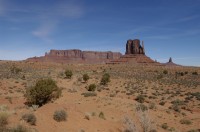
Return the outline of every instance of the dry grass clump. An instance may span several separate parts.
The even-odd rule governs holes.
[[[26,114],[25,113],[22,117],[22,119],[31,125],[35,125],[36,123],[36,116],[34,114],[30,113]]]
[[[62,110],[58,110],[54,112],[53,119],[57,121],[57,122],[66,121],[67,117],[67,115],[66,111]]]

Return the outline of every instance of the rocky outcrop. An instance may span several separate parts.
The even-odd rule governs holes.
[[[142,40],[142,45],[140,44],[140,40],[138,39],[134,39],[136,40],[128,40],[126,46],[126,53],[124,53],[128,55],[131,54],[145,54],[144,44]]]
[[[107,64],[112,64],[129,63],[137,63],[154,64],[160,64],[156,62],[152,60],[152,59],[145,55],[145,52],[144,43],[142,40],[142,44],[141,46],[140,41],[139,39],[135,39],[133,40],[128,40],[126,44],[126,50],[125,55],[121,56],[119,59],[112,61],[111,61]]]
[[[182,66],[180,65],[179,65],[173,62],[172,58],[170,57],[168,62],[163,64],[166,66]]]

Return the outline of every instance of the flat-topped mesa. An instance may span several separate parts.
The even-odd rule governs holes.
[[[69,50],[50,50],[50,52],[46,53],[45,52],[45,56],[29,58],[27,59],[28,61],[37,62],[53,62],[70,63],[81,63],[96,64],[100,64],[108,62],[112,60],[118,59],[123,55],[119,52],[114,52],[108,51],[104,52],[96,51],[82,51],[78,49],[73,49]]]
[[[128,40],[126,46],[126,54],[125,52],[126,55],[137,54],[143,54],[144,55],[145,54],[144,43],[142,40],[142,45],[140,44],[140,40],[139,39],[135,39],[133,40]]]
[[[121,53],[117,52],[105,51],[107,52],[93,51],[82,51],[78,49],[74,49],[70,50],[50,50],[50,52],[45,54],[45,57],[56,57],[71,58],[78,58],[87,60],[90,59],[117,59],[121,57],[122,56]]]

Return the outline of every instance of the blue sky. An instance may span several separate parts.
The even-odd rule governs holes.
[[[40,56],[51,49],[76,49],[87,50],[110,51],[118,51],[124,54],[126,41],[129,39],[136,39],[144,40],[147,55],[153,59],[163,62],[168,61],[169,57],[173,58],[174,62],[184,65],[189,65],[200,66],[200,0],[0,0],[0,60],[20,60],[35,56]]]

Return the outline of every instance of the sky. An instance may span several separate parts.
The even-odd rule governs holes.
[[[0,0],[0,60],[23,60],[30,57],[39,56],[43,55],[51,49],[75,49],[101,51],[113,51],[125,53],[125,45],[128,39],[139,39],[144,41],[147,56],[160,62],[167,62],[170,56],[174,62],[182,65],[193,66],[200,66],[200,0]]]

